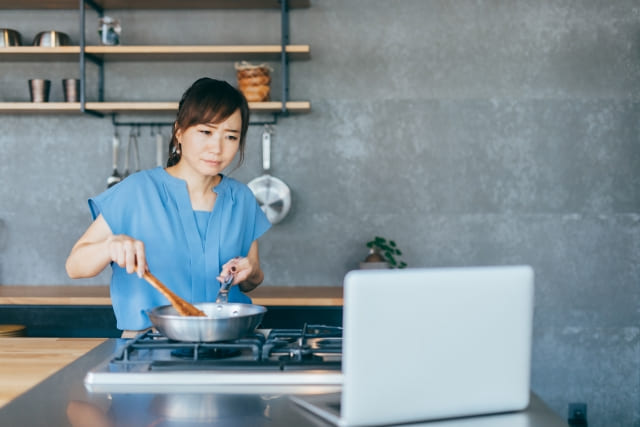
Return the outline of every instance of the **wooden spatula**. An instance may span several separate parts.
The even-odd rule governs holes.
[[[188,302],[184,300],[167,288],[162,282],[149,272],[148,271],[144,273],[143,278],[165,296],[181,316],[193,316],[206,317],[206,314],[202,311]]]

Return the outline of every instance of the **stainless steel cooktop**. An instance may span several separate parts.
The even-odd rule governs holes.
[[[163,390],[174,391],[241,393],[315,393],[339,391],[342,383],[341,364],[342,340],[342,328],[322,325],[306,325],[301,329],[285,329],[257,330],[255,334],[237,340],[213,343],[180,342],[171,340],[157,333],[147,332],[123,344],[111,357],[88,372],[83,382],[89,391],[104,392],[143,392]]]

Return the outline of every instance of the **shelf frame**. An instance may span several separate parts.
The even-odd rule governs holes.
[[[86,62],[88,58],[98,66],[98,99],[100,102],[104,101],[104,62],[102,59],[87,55],[86,48],[86,14],[85,5],[89,5],[97,13],[100,18],[104,16],[104,9],[92,0],[79,0],[80,38],[80,58],[79,62],[80,88],[80,108],[82,113],[90,114],[99,117],[105,117],[102,113],[86,108]]]
[[[281,72],[282,86],[281,84],[282,92],[282,107],[281,114],[284,116],[288,115],[287,105],[287,101],[289,98],[289,71],[288,56],[286,52],[286,47],[289,43],[289,13],[288,0],[280,0],[281,10]]]
[[[0,57],[18,61],[41,61],[44,56],[49,60],[78,61],[80,81],[79,102],[65,103],[0,102],[0,112],[32,113],[79,112],[99,117],[109,114],[161,112],[175,112],[178,103],[166,102],[104,102],[104,61],[136,61],[141,54],[148,60],[167,61],[176,58],[191,60],[220,60],[264,58],[281,61],[281,102],[249,103],[251,111],[261,114],[273,114],[273,120],[267,123],[276,123],[278,116],[288,116],[290,112],[310,112],[310,103],[305,101],[289,102],[289,60],[294,59],[309,59],[309,45],[289,45],[289,9],[310,7],[310,0],[138,0],[134,3],[126,0],[24,0],[20,2],[13,0],[0,0],[0,9],[70,9],[79,10],[80,41],[79,46],[41,47],[19,46],[0,49]],[[271,8],[280,10],[281,24],[281,45],[194,46],[86,46],[86,12],[87,6],[103,18],[105,9],[218,9]],[[98,102],[87,102],[86,73],[87,62],[93,62],[98,68]]]

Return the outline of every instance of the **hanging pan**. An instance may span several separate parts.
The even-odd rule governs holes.
[[[291,204],[291,195],[289,187],[281,180],[269,174],[270,164],[271,140],[271,132],[265,127],[262,138],[263,175],[253,179],[247,184],[255,196],[261,208],[271,223],[276,224],[282,220],[290,210]]]

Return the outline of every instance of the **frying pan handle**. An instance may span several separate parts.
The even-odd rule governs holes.
[[[270,156],[271,146],[271,134],[266,128],[262,135],[262,145],[263,167],[264,172],[270,170],[270,160],[271,154]]]

